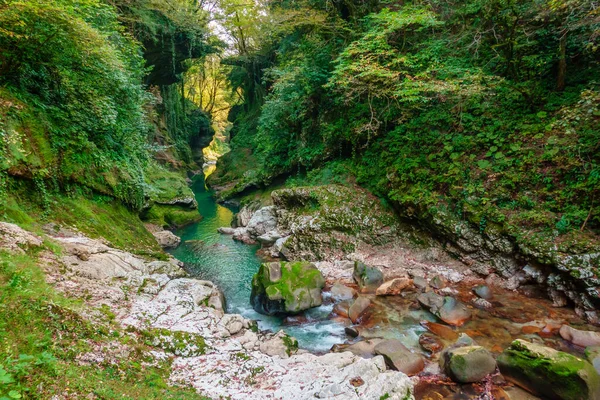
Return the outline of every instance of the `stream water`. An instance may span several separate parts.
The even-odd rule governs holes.
[[[256,313],[250,305],[251,281],[261,262],[257,254],[258,247],[246,245],[232,240],[230,236],[222,235],[217,232],[218,227],[230,226],[234,215],[238,210],[218,204],[215,200],[212,192],[206,188],[203,174],[194,178],[192,186],[203,219],[199,222],[183,228],[175,232],[182,240],[181,246],[171,252],[177,259],[184,262],[189,273],[194,276],[214,282],[224,293],[227,305],[227,312],[240,314],[247,318],[259,321],[259,329],[277,331],[281,329],[298,340],[301,348],[317,352],[327,352],[335,343],[341,343],[345,340],[344,326],[328,319],[334,305],[328,304],[312,309],[305,314],[302,323],[294,324],[277,317],[271,317]]]

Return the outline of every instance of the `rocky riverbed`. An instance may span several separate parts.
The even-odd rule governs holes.
[[[383,356],[389,368],[417,377],[416,398],[536,398],[600,398],[596,345],[600,335],[590,321],[594,323],[595,307],[578,302],[570,303],[577,280],[561,286],[551,279],[553,273],[532,262],[516,267],[520,261],[512,260],[513,273],[507,274],[497,266],[503,263],[469,262],[469,256],[456,258],[455,250],[428,235],[400,222],[372,196],[358,188],[329,186],[318,188],[283,189],[272,193],[270,205],[251,203],[242,208],[232,227],[223,227],[219,231],[245,243],[261,243],[264,259],[291,261],[290,265],[309,262],[322,273],[326,283],[322,295],[325,303],[334,306],[330,318],[345,327],[348,336],[345,344],[333,346],[332,352],[349,352],[367,359]],[[278,263],[263,264],[261,281],[271,280],[277,287],[272,296],[263,296],[264,303],[288,301],[296,307],[298,302],[281,296],[281,273],[272,273]],[[315,287],[300,288],[289,283],[287,292],[311,292]],[[302,315],[288,317],[289,324],[302,324]],[[280,270],[293,269],[282,261]],[[279,304],[279,310],[285,315],[285,305]]]

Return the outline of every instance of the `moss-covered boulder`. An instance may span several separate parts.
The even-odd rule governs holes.
[[[306,262],[273,262],[261,264],[258,272],[254,275],[252,283],[251,304],[257,312],[268,315],[296,314],[310,308],[320,306],[322,302],[321,291],[325,284],[325,280],[314,264]]]
[[[518,385],[544,398],[568,400],[600,399],[600,377],[596,371],[590,363],[567,353],[561,352],[551,348],[518,339],[512,342],[511,346],[500,355],[497,360],[501,373],[508,379]]]

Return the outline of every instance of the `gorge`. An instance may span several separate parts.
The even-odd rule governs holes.
[[[15,399],[600,399],[600,112],[599,76],[600,6],[588,0],[393,1],[315,0],[0,0],[0,400]]]

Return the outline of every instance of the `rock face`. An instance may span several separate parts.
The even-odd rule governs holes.
[[[440,359],[440,366],[448,376],[457,382],[462,383],[469,383],[481,381],[486,376],[492,373],[496,370],[496,362],[490,352],[484,348],[479,346],[465,346],[448,349]]]
[[[165,230],[163,231],[155,232],[153,234],[160,246],[165,249],[177,248],[182,240],[170,231]]]
[[[277,211],[279,231],[290,237],[286,242],[282,252],[286,259],[323,260],[334,258],[341,259],[362,244],[373,245],[387,243],[398,239],[399,224],[392,211],[383,207],[380,201],[362,188],[337,185],[325,185],[327,186],[290,188],[273,191],[271,196]]]
[[[314,264],[305,262],[272,262],[262,264],[252,282],[251,304],[258,313],[270,315],[295,314],[310,308],[320,306],[322,302],[321,291],[326,283],[321,273]]]
[[[395,339],[389,339],[381,342],[375,346],[374,351],[375,353],[383,356],[388,366],[409,375],[415,375],[424,369],[424,361],[422,357],[412,352],[399,341]]]
[[[600,377],[591,364],[572,355],[543,346],[518,339],[513,342],[497,359],[501,373],[508,379],[518,385],[536,394],[545,398],[569,400],[584,399],[600,399]]]
[[[377,267],[368,266],[360,262],[355,262],[353,274],[353,278],[360,288],[361,292],[365,292],[374,291],[382,284],[384,279],[383,274]]]

